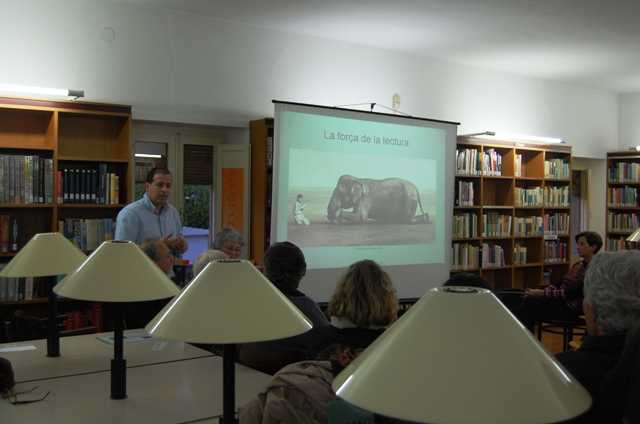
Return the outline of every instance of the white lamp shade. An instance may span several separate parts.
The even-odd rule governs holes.
[[[640,241],[640,228],[636,230],[631,234],[631,235],[626,238],[626,241],[629,242],[636,243]]]
[[[75,269],[87,259],[86,255],[72,243],[61,234],[56,232],[50,233],[42,233],[36,234],[0,272],[0,277],[33,277],[62,275],[67,274]]]
[[[54,289],[57,294],[74,299],[95,301],[118,302],[139,301],[160,299],[174,296],[179,293],[179,289],[155,263],[133,242],[116,240],[103,242],[79,267],[65,277]]]
[[[225,344],[251,342],[278,339],[296,335],[307,332],[313,325],[281,292],[248,261],[234,260],[211,261],[183,290],[180,295],[174,298],[145,328],[150,333],[165,338],[197,343],[216,343]]]
[[[589,408],[591,399],[588,393],[508,311],[493,294],[486,290],[465,288],[468,292],[452,292],[441,286],[430,291],[334,379],[333,386],[338,396],[362,408],[387,416],[417,422],[466,424],[464,423],[547,423],[563,421],[580,414]]]

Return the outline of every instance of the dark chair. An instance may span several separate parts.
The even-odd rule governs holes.
[[[241,364],[257,370],[267,374],[273,375],[287,365],[305,360],[303,353],[292,351],[272,351],[262,350],[240,345],[238,351],[238,355],[237,362]]]
[[[22,310],[16,310],[14,313],[14,322],[16,326],[16,333],[14,339],[18,341],[43,339],[47,337],[46,319],[42,320],[36,317],[26,315]],[[93,326],[90,326],[78,329],[60,331],[60,337],[85,334],[92,334],[97,332],[97,327]],[[67,317],[61,316],[63,318]]]
[[[538,338],[541,342],[543,332],[547,332],[555,334],[562,334],[563,338],[563,352],[567,351],[570,347],[569,343],[573,340],[574,336],[584,336],[586,333],[586,321],[582,318],[570,321],[562,320],[551,320],[544,322],[538,322]]]
[[[607,406],[613,411],[619,414],[630,424],[640,424],[640,325],[627,333],[624,351],[618,363],[605,378],[601,387],[600,395]]]

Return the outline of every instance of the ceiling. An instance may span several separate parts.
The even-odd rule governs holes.
[[[532,77],[552,80],[620,93],[640,92],[640,0],[340,0],[119,0],[126,2],[147,5],[281,30],[407,53]]]

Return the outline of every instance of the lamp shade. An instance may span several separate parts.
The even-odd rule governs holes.
[[[119,302],[139,301],[160,299],[174,296],[179,293],[179,289],[155,263],[134,243],[129,241],[116,240],[104,242],[76,269],[65,277],[53,290],[58,294],[70,298],[94,301]]]
[[[440,287],[431,290],[336,377],[332,384],[338,396],[362,408],[390,417],[425,423],[547,423],[563,421],[580,414],[589,408],[591,399],[588,393],[508,311],[492,293],[483,289]]]
[[[636,229],[631,235],[626,238],[626,242],[633,243],[638,243],[640,240],[640,228]]]
[[[230,344],[278,339],[301,334],[313,327],[309,320],[265,277],[249,261],[239,260],[219,260],[211,262],[145,327],[149,333],[165,338],[197,343],[211,343]]]
[[[61,234],[56,232],[50,233],[41,233],[34,235],[31,239],[4,268],[0,273],[0,277],[35,277],[61,275],[67,274],[74,270],[87,259],[86,255],[72,243]]]

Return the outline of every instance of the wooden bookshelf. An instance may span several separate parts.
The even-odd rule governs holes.
[[[251,167],[251,183],[250,258],[255,260],[256,265],[261,266],[264,252],[270,243],[271,210],[273,171],[273,146],[274,124],[273,117],[250,121]]]
[[[512,142],[493,141],[489,142],[467,137],[457,137],[456,197],[453,239],[454,262],[451,273],[471,272],[480,276],[489,282],[495,291],[510,288],[535,288],[547,281],[544,271],[551,272],[551,280],[558,279],[569,270],[571,241],[570,220],[571,147],[562,145],[522,145]],[[470,257],[478,259],[462,261],[460,257]],[[473,199],[468,198],[472,187]]]
[[[68,218],[85,219],[116,219],[118,211],[132,200],[132,176],[131,167],[132,146],[131,141],[131,106],[80,102],[0,97],[0,156],[26,156],[47,159],[52,162],[52,177],[48,180],[42,179],[43,192],[47,188],[52,195],[52,199],[35,202],[27,197],[9,199],[0,195],[0,215],[16,216],[18,221],[16,242],[18,251],[37,233],[58,231],[58,223]],[[95,169],[99,164],[106,164],[107,172],[117,175],[119,179],[119,200],[118,204],[72,203],[58,203],[58,171],[67,168]],[[46,308],[45,293],[33,293],[36,298],[31,300],[10,300],[0,303],[0,314],[3,322],[11,320],[14,310],[25,309],[37,316],[44,316],[40,312]],[[0,263],[7,263],[17,252],[10,249],[6,252],[0,251]],[[3,184],[10,178],[19,178],[15,173],[2,172]],[[2,334],[1,340],[6,340],[6,335]],[[72,304],[77,302],[62,302]]]
[[[607,223],[604,244],[605,250],[610,251],[624,250],[627,246],[625,239],[635,231],[640,225],[640,202],[638,198],[638,192],[640,188],[640,152],[636,151],[607,152],[607,190],[606,209]]]

